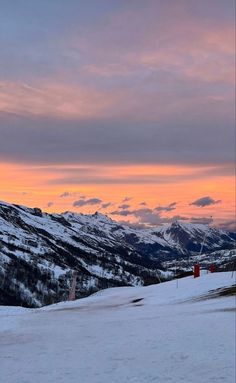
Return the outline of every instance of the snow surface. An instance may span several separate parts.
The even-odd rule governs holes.
[[[25,309],[14,307],[0,307],[0,353],[1,381],[5,383],[75,383],[149,383],[153,382],[196,383],[224,382],[235,383],[235,298],[231,296],[200,300],[194,298],[204,296],[209,291],[233,285],[235,280],[231,273],[205,274],[197,279],[191,277],[146,287],[134,287],[114,288],[101,291],[88,298],[70,302],[64,302],[39,309]]]

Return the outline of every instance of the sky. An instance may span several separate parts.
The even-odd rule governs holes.
[[[0,200],[40,208],[49,212],[74,211],[89,214],[98,211],[122,222],[129,222],[139,227],[165,224],[178,219],[187,222],[207,223],[228,230],[235,230],[235,47],[235,0],[86,0],[0,0]]]

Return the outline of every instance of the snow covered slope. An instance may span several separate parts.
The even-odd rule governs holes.
[[[218,229],[207,226],[209,225],[199,224],[185,223],[177,221],[172,223],[172,224],[152,230],[152,234],[157,236],[159,238],[163,239],[171,245],[178,249],[180,253],[186,254],[187,253],[199,253],[200,249],[203,252],[211,252],[219,249],[223,247],[224,248],[230,247],[230,244],[235,243],[235,233],[228,233]]]
[[[205,238],[204,252],[232,248],[234,240],[231,234],[201,225],[195,225],[175,223],[164,228],[137,230],[120,224],[101,214],[86,215],[67,212],[63,214],[50,214],[44,213],[38,208],[33,209],[21,206],[0,202],[0,304],[8,304],[38,307],[65,299],[68,293],[72,270],[78,270],[77,296],[84,296],[94,291],[108,287],[127,285],[142,285],[158,282],[159,278],[164,278],[161,261],[189,255],[189,251],[195,255],[200,249],[203,238]]]
[[[57,382],[70,383],[78,382],[89,383],[147,383],[151,382],[198,383],[222,382],[234,383],[235,373],[235,299],[233,295],[233,285],[236,281],[230,272],[205,275],[197,280],[190,277],[174,281],[146,287],[132,287],[114,288],[102,291],[90,297],[72,302],[65,302],[39,309],[27,309],[8,307],[0,307],[0,338],[1,350],[0,354],[1,378],[4,383],[43,383],[53,383]]]

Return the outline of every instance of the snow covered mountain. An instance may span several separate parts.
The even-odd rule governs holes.
[[[233,234],[225,232],[202,225],[184,224],[177,222],[165,227],[139,230],[120,224],[101,214],[86,215],[69,212],[61,214],[50,214],[44,213],[38,208],[32,208],[0,202],[0,304],[21,305],[35,307],[59,301],[67,297],[70,283],[72,270],[78,270],[77,287],[77,297],[81,297],[103,288],[125,285],[143,285],[157,282],[166,275],[162,270],[162,261],[198,254],[204,240],[203,251],[208,252],[232,248],[234,243]]]
[[[200,250],[203,253],[207,253],[222,249],[230,249],[235,245],[235,241],[236,237],[235,233],[231,233],[227,232],[201,224],[184,223],[176,221],[171,224],[167,226],[156,229],[151,233],[159,238],[163,239],[174,249],[180,254],[199,254]]]

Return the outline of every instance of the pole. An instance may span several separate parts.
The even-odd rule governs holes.
[[[75,300],[76,297],[75,296],[76,289],[77,275],[77,271],[73,271],[72,278],[73,276],[72,281],[71,288],[70,288],[68,300],[71,301]]]

